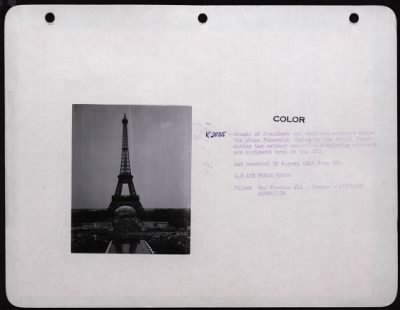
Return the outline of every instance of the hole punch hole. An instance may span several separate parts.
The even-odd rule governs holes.
[[[206,14],[202,13],[200,15],[199,13],[198,20],[200,23],[206,23],[208,18]]]
[[[359,21],[359,17],[358,14],[354,13],[352,13],[351,15],[350,13],[349,19],[351,23],[357,23]]]
[[[46,22],[50,24],[54,22],[55,18],[55,15],[52,13],[50,12],[46,14],[45,17]]]

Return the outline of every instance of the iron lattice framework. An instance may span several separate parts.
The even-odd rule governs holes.
[[[127,125],[128,121],[126,117],[126,114],[124,114],[124,117],[122,121],[123,123],[123,128],[122,145],[121,162],[120,171],[120,175],[131,175],[130,161],[129,156],[128,136],[127,129]]]
[[[131,206],[137,211],[139,216],[143,212],[143,208],[140,202],[139,196],[137,194],[133,182],[133,177],[131,171],[130,159],[129,155],[128,134],[127,128],[128,120],[125,113],[122,122],[123,126],[122,141],[122,146],[121,159],[120,172],[118,178],[118,183],[116,188],[115,193],[112,197],[112,200],[108,208],[113,212],[120,206]],[[122,195],[122,190],[124,185],[127,185],[129,190],[129,195]]]

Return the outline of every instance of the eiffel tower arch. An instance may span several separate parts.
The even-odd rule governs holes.
[[[133,182],[133,176],[131,172],[130,160],[129,156],[128,135],[127,129],[128,119],[126,118],[126,114],[124,114],[124,118],[122,120],[123,127],[122,140],[122,147],[121,158],[120,171],[118,177],[118,181],[115,192],[109,205],[108,209],[112,214],[118,208],[122,206],[129,206],[135,209],[138,217],[142,217],[144,212],[140,199],[139,195],[137,195]],[[128,186],[129,194],[127,195],[123,195],[122,190],[124,185]]]

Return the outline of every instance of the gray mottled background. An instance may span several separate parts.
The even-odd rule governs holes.
[[[183,106],[178,106],[90,105],[73,105],[72,148],[72,209],[93,208],[99,209],[107,208],[117,184],[121,157],[122,131],[122,119],[125,112],[128,119],[128,134],[131,168],[135,187],[144,208],[190,208],[191,136],[191,107]]]

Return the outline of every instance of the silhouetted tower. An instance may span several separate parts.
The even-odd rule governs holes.
[[[133,182],[133,177],[131,171],[130,160],[129,156],[128,135],[127,129],[128,119],[126,118],[126,114],[124,114],[124,118],[122,120],[123,127],[122,138],[122,148],[121,159],[120,172],[118,178],[118,183],[116,188],[115,193],[112,197],[112,200],[109,206],[109,210],[113,212],[120,206],[131,206],[137,211],[139,216],[142,214],[143,210],[139,197],[136,192]],[[122,190],[124,185],[127,185],[129,190],[129,195],[122,195]]]

